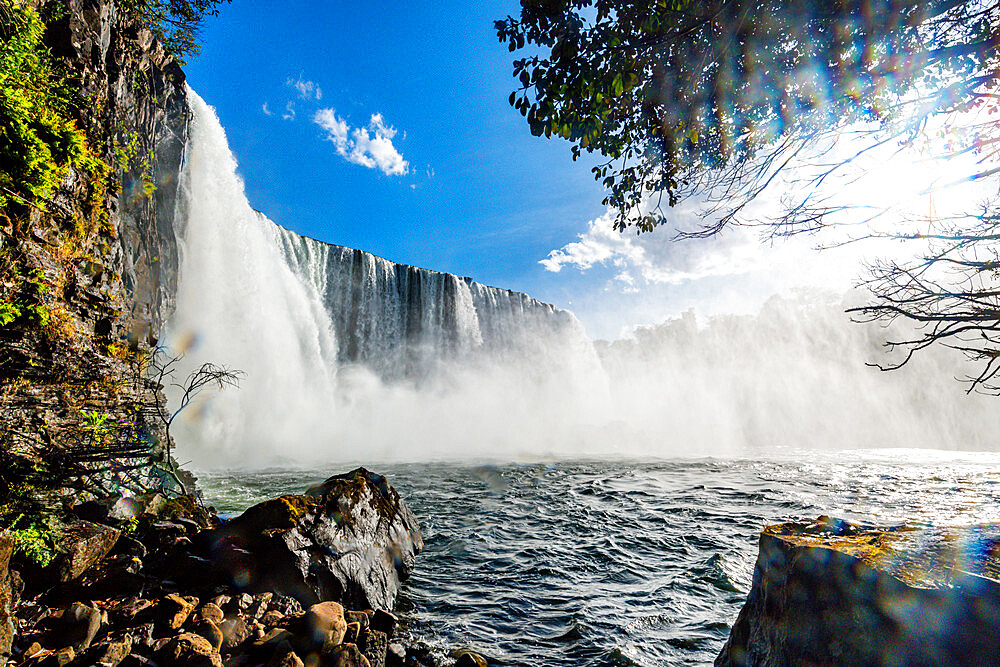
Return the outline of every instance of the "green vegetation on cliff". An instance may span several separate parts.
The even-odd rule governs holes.
[[[101,1],[97,13],[84,12],[75,0],[0,0],[0,531],[14,538],[15,550],[42,566],[50,557],[63,508],[84,498],[112,496],[149,489],[165,491],[183,487],[170,463],[160,420],[163,397],[148,371],[157,351],[131,328],[129,293],[122,278],[121,212],[130,206],[130,216],[155,216],[153,134],[148,118],[156,114],[166,86],[179,86],[182,78],[168,54],[192,54],[197,25],[217,2]],[[112,17],[111,38],[98,58],[77,47],[101,33],[101,17]],[[120,183],[141,178],[140,198],[122,196]],[[162,41],[151,46],[143,27]]]
[[[182,65],[188,55],[197,55],[199,48],[197,41],[198,31],[205,16],[218,14],[218,5],[231,0],[123,0],[122,4],[124,8],[132,13],[153,33],[164,47]]]
[[[55,190],[73,165],[91,176],[91,205],[101,209],[108,167],[89,146],[85,133],[76,126],[73,110],[79,106],[78,94],[73,90],[66,72],[44,43],[45,21],[36,9],[7,0],[0,0],[0,96],[0,208],[15,204],[45,209]]]

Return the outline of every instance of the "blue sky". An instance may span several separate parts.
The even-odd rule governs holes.
[[[508,105],[513,54],[496,41],[492,21],[520,10],[517,2],[434,2],[380,3],[236,1],[205,22],[201,55],[185,67],[190,85],[218,112],[243,175],[250,203],[286,228],[327,242],[361,248],[395,261],[472,277],[483,283],[521,291],[575,312],[593,337],[616,337],[637,324],[657,322],[693,306],[704,312],[751,311],[769,294],[821,275],[812,282],[845,287],[843,259],[815,259],[801,244],[794,250],[766,248],[745,232],[706,242],[671,244],[667,230],[638,239],[610,232],[600,186],[592,180],[588,159],[572,162],[568,142],[532,137],[522,117]]]

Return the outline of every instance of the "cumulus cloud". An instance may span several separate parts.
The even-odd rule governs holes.
[[[294,102],[290,101],[286,103],[285,111],[282,115],[282,119],[291,121],[295,119],[296,113]]]
[[[325,138],[333,143],[338,154],[351,163],[378,169],[387,175],[406,175],[409,170],[409,165],[392,143],[397,131],[386,123],[380,113],[373,114],[366,127],[352,127],[331,108],[318,109],[312,119],[328,134]]]
[[[642,285],[687,283],[709,277],[736,276],[766,269],[772,274],[784,273],[800,282],[808,279],[819,285],[835,279],[838,289],[848,272],[855,277],[862,272],[862,261],[884,256],[906,260],[911,249],[889,239],[867,239],[864,244],[850,243],[834,252],[815,253],[815,246],[837,247],[859,236],[921,231],[913,225],[926,218],[928,209],[942,221],[967,211],[969,201],[982,201],[982,186],[970,182],[961,187],[935,188],[936,181],[954,177],[918,152],[904,152],[892,144],[854,159],[845,170],[826,179],[821,187],[813,189],[815,174],[857,153],[858,144],[849,137],[829,153],[810,154],[790,166],[773,185],[743,210],[747,220],[778,220],[788,206],[810,192],[819,203],[831,196],[850,207],[829,217],[828,223],[849,223],[814,235],[802,235],[768,244],[761,244],[760,229],[734,226],[708,239],[675,241],[674,229],[693,229],[712,220],[712,210],[703,196],[693,196],[667,212],[669,224],[637,236],[632,230],[622,234],[613,230],[614,210],[588,222],[576,240],[552,251],[540,262],[548,271],[557,272],[568,266],[584,271],[600,265],[614,270],[617,285],[628,292]]]
[[[262,111],[265,115],[269,116],[273,116],[274,115],[272,111],[270,110],[267,102],[262,103]]]
[[[558,272],[568,265],[584,271],[599,265],[617,268],[615,278],[627,292],[637,289],[637,279],[650,283],[678,284],[711,276],[738,274],[760,268],[767,259],[757,236],[744,229],[732,229],[711,239],[679,242],[674,240],[672,230],[663,228],[639,236],[628,232],[622,234],[613,229],[614,212],[609,210],[604,215],[589,222],[585,231],[579,235],[577,240],[552,251],[540,262],[547,271]]]
[[[304,100],[320,100],[322,97],[322,91],[319,85],[315,82],[303,79],[301,73],[298,78],[294,79],[289,77],[285,84],[295,89],[298,93],[300,98]]]

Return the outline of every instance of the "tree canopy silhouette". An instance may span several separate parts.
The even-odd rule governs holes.
[[[1000,61],[1000,3],[971,0],[726,0],[522,0],[521,16],[495,22],[499,41],[528,54],[513,63],[518,85],[509,102],[524,115],[533,134],[562,137],[571,143],[574,159],[584,151],[600,153],[604,160],[592,170],[608,191],[604,203],[616,210],[615,228],[647,231],[664,221],[664,203],[673,206],[686,196],[711,189],[730,209],[700,233],[711,234],[738,218],[743,203],[752,199],[789,158],[806,145],[860,123],[881,134],[879,140],[917,137],[931,116],[962,113],[994,101]],[[965,149],[992,149],[1000,138],[993,125],[968,129]],[[801,219],[817,224],[817,211],[804,206]]]
[[[983,180],[1000,172],[1000,3],[996,0],[713,0],[522,0],[520,15],[495,22],[498,39],[523,55],[513,63],[518,85],[509,102],[524,115],[533,134],[569,140],[574,159],[589,151],[602,157],[592,171],[605,187],[616,230],[648,231],[666,221],[669,207],[694,196],[703,204],[700,225],[677,231],[680,237],[712,236],[735,224],[759,224],[769,236],[811,232],[847,220],[856,225],[878,217],[822,191],[822,185],[865,153],[937,141],[939,160],[973,155],[973,168],[959,180]],[[905,220],[908,228],[885,232],[864,224],[851,240],[879,237],[899,240],[919,247],[910,261],[881,260],[869,267],[870,304],[852,311],[857,319],[885,323],[900,319],[913,323],[913,335],[891,340],[888,346],[902,355],[876,365],[889,370],[906,364],[915,352],[935,343],[953,347],[979,365],[967,378],[969,390],[1000,391],[1000,223],[994,200],[968,203],[966,210]],[[815,171],[798,179],[799,191],[785,198],[783,210],[764,220],[752,218],[747,206],[801,165],[809,159]],[[832,148],[847,134],[854,143],[844,157]]]

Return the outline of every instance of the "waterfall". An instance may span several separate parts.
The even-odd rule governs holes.
[[[189,89],[191,121],[175,225],[179,267],[175,310],[161,338],[183,354],[176,380],[206,361],[243,371],[240,389],[204,393],[173,425],[179,459],[200,466],[247,466],[450,459],[536,460],[555,457],[657,456],[734,454],[756,446],[994,448],[1000,421],[993,396],[966,396],[953,377],[965,370],[951,349],[928,349],[900,372],[885,374],[864,366],[881,358],[886,337],[907,337],[907,331],[852,325],[844,314],[845,302],[815,295],[773,300],[756,316],[723,316],[698,324],[692,316],[637,330],[634,338],[595,346],[572,314],[519,293],[481,285],[468,278],[397,264],[364,251],[322,243],[279,227],[250,206],[215,111]],[[177,405],[177,388],[167,388],[168,397]]]
[[[606,396],[600,363],[579,322],[569,313],[519,293],[481,285],[468,278],[393,263],[363,251],[322,243],[281,228],[249,205],[223,130],[213,109],[189,89],[191,120],[176,221],[179,266],[176,307],[163,335],[168,346],[183,354],[175,380],[207,361],[242,371],[241,388],[208,394],[179,416],[173,430],[181,455],[200,465],[260,464],[283,459],[364,460],[467,456],[471,453],[546,454],[552,446],[574,440],[570,432],[592,421]],[[167,388],[176,405],[177,388]]]

